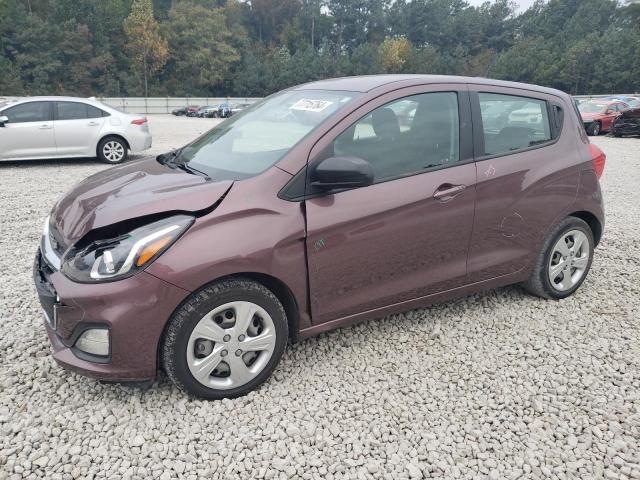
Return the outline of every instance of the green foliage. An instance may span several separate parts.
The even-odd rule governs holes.
[[[188,95],[200,92],[212,92],[214,87],[224,81],[233,65],[241,59],[236,48],[231,44],[232,32],[227,26],[224,9],[208,7],[191,2],[183,1],[174,5],[169,12],[168,17],[162,26],[169,43],[169,50],[181,54],[172,56],[164,73],[166,88],[175,95]]]
[[[378,53],[379,63],[384,71],[387,73],[401,73],[406,62],[411,53],[412,48],[410,43],[406,38],[400,37],[402,38],[387,38],[378,46]]]
[[[124,29],[127,39],[126,49],[131,53],[133,64],[143,74],[145,96],[148,96],[148,75],[159,70],[164,66],[168,56],[167,40],[162,37],[159,26],[153,15],[153,5],[151,0],[134,0],[131,8],[131,12],[124,22]]]
[[[573,93],[640,92],[640,4],[613,0],[537,0],[530,9],[517,15],[510,0],[490,0],[475,8],[462,0],[207,0],[0,0],[0,95],[45,94],[102,95],[234,95],[242,96],[265,95],[292,85],[328,77],[382,73],[419,73],[479,75],[546,85]]]

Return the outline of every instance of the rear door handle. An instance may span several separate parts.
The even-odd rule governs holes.
[[[90,122],[87,124],[90,126],[97,126],[100,124],[97,122],[92,122],[94,121]]]
[[[466,189],[466,185],[455,185],[448,183],[446,183],[439,186],[435,191],[433,195],[434,198],[442,202],[446,202],[452,199],[461,193]]]
[[[50,125],[44,124],[38,127],[40,129],[50,129],[53,127]]]

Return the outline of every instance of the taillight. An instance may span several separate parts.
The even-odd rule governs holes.
[[[606,160],[606,156],[604,152],[594,144],[590,143],[589,148],[592,159],[593,166],[597,177],[600,178],[603,172],[605,166]]]
[[[136,119],[131,121],[131,124],[138,125],[142,125],[146,123],[147,121],[146,117],[141,119]]]

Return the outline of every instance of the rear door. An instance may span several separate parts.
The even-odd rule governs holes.
[[[9,117],[9,122],[0,128],[0,160],[13,160],[54,157],[56,153],[56,147],[54,135],[52,116],[52,103],[45,101],[34,101],[19,104],[3,110],[0,115]]]
[[[92,157],[96,156],[95,146],[105,121],[105,112],[98,108],[81,102],[59,101],[55,103],[54,115],[55,113],[54,127],[58,156],[88,156]]]
[[[414,299],[462,285],[465,281],[468,243],[473,222],[476,173],[471,150],[470,112],[466,87],[459,85],[440,85],[427,87],[412,87],[384,95],[357,110],[336,126],[311,152],[311,164],[329,156],[355,156],[366,159],[372,166],[375,174],[375,183],[367,187],[319,195],[306,201],[307,229],[307,247],[311,308],[314,323],[321,323]]]
[[[476,207],[473,231],[469,250],[468,271],[470,283],[518,273],[527,267],[539,252],[541,240],[559,212],[568,207],[576,195],[579,173],[575,166],[579,161],[574,134],[569,129],[564,136],[561,129],[567,128],[564,113],[566,106],[561,98],[535,91],[483,85],[470,85],[470,94],[473,113],[474,133],[474,145],[477,163]]]

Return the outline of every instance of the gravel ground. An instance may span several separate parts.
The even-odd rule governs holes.
[[[640,210],[640,139],[599,138],[594,141],[609,155],[603,181],[608,214],[605,235],[597,251],[590,276],[575,296],[560,302],[537,300],[514,286],[343,329],[289,347],[273,377],[257,391],[236,400],[205,402],[187,398],[162,377],[148,390],[104,384],[64,371],[53,362],[31,278],[31,265],[43,221],[54,201],[80,179],[105,167],[90,160],[0,165],[2,218],[0,244],[0,478],[339,478],[511,478],[640,479],[640,291]],[[158,117],[151,118],[155,154],[178,146],[214,124],[216,120]]]

